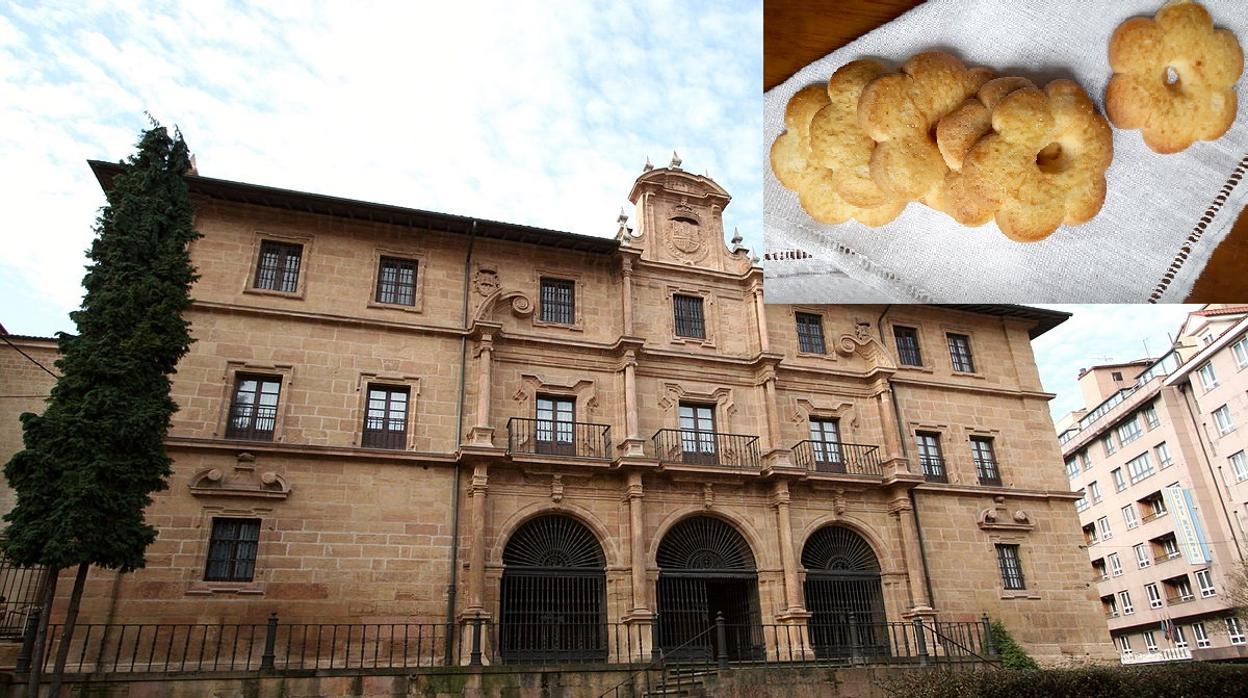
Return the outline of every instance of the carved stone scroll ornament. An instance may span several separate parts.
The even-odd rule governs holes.
[[[286,499],[292,490],[291,486],[284,476],[274,471],[257,472],[254,455],[247,453],[240,453],[232,472],[227,473],[221,468],[202,469],[192,476],[189,485],[190,492],[196,496],[229,497],[263,499]]]
[[[1017,510],[1010,514],[1004,503],[1004,497],[998,495],[994,500],[994,507],[982,509],[979,513],[978,526],[983,530],[1029,531],[1034,528],[1034,524],[1029,514],[1023,510]]]
[[[842,335],[836,343],[836,350],[839,355],[846,356],[859,355],[875,368],[895,369],[896,365],[891,356],[878,339],[871,334],[869,323],[857,322],[854,333]]]

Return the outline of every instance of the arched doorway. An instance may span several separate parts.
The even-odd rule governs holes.
[[[703,660],[718,657],[722,651],[732,660],[761,658],[764,650],[760,621],[755,559],[748,544],[738,531],[722,520],[707,516],[696,516],[681,521],[670,529],[659,544],[657,558],[660,574],[657,586],[659,643],[677,659]],[[727,631],[725,647],[719,647],[717,634],[713,628],[717,614],[723,614]]]
[[[549,514],[530,519],[512,535],[503,552],[504,568],[500,588],[499,649],[504,662],[545,661],[601,661],[607,657],[604,609],[605,581],[605,556],[597,539],[585,525],[567,515]]]
[[[888,638],[878,558],[867,541],[857,533],[845,527],[832,525],[819,529],[807,540],[802,553],[802,564],[807,569],[804,588],[806,608],[812,615],[808,622],[811,640],[818,658],[882,655],[888,655]]]

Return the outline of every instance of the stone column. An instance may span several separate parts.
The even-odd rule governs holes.
[[[493,428],[491,418],[493,334],[483,334],[480,339],[480,346],[478,352],[478,384],[476,414],[476,424],[472,429],[470,435],[470,443],[475,446],[482,446],[489,447],[493,446]]]
[[[783,573],[786,609],[786,615],[799,614],[803,612],[803,596],[798,573],[798,563],[795,556],[789,507],[790,495],[787,481],[780,480],[773,484],[772,503],[775,509]]]
[[[884,386],[876,386],[876,395],[881,427],[883,432],[884,460],[889,461],[903,458],[904,450],[899,436],[900,432],[891,392]]]
[[[927,595],[925,580],[925,569],[918,541],[918,531],[911,502],[907,496],[898,496],[890,502],[890,514],[896,522],[898,537],[902,547],[904,567],[908,580],[911,603],[910,614],[926,614],[931,612],[931,602]]]
[[[766,316],[766,312],[763,293],[764,292],[762,284],[754,284],[751,289],[754,301],[756,320],[758,327],[760,352],[765,353],[769,351],[769,339]]]
[[[487,525],[488,464],[480,463],[475,466],[469,489],[471,500],[469,528],[471,533],[470,538],[469,572],[468,577],[468,607],[464,615],[485,615],[484,602],[485,570],[485,533]]]
[[[781,447],[779,442],[780,436],[779,407],[777,403],[776,378],[774,371],[770,371],[765,375],[763,384],[764,390],[764,402],[766,421],[766,430],[764,434],[764,443],[763,448],[764,452]]]
[[[630,618],[650,617],[650,611],[647,604],[646,585],[646,556],[645,545],[643,500],[644,494],[642,474],[638,472],[628,473],[626,496],[629,504],[632,605]]]
[[[624,455],[631,457],[644,457],[644,444],[639,433],[638,400],[636,382],[636,370],[637,362],[634,350],[628,350],[625,354],[623,361],[625,417],[625,425],[626,437],[621,446]]]
[[[623,334],[626,336],[631,336],[633,332],[633,312],[632,289],[631,277],[633,272],[631,259],[626,257],[621,260],[622,286],[623,318]]]

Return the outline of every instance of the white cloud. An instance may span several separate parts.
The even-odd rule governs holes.
[[[707,171],[735,196],[724,217],[729,232],[738,224],[750,245],[761,246],[761,2],[748,0],[734,4],[650,2],[284,3],[252,7],[230,2],[158,3],[17,3],[0,7],[0,157],[6,164],[0,179],[9,226],[0,235],[0,280],[46,302],[35,313],[29,303],[0,302],[0,317],[12,331],[35,333],[71,328],[64,313],[76,305],[91,223],[104,198],[83,162],[89,158],[116,160],[130,154],[148,111],[164,123],[181,127],[205,175],[607,236],[646,155],[662,166],[676,147],[690,171]]]

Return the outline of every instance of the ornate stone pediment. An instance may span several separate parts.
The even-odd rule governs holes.
[[[192,476],[189,485],[190,492],[196,496],[227,497],[265,499],[286,499],[292,490],[291,486],[284,476],[274,471],[257,472],[254,455],[245,452],[239,454],[235,465],[229,474],[219,467],[201,470]]]
[[[877,338],[871,334],[869,323],[857,322],[854,334],[843,334],[835,344],[837,353],[844,356],[860,355],[872,368],[895,369],[896,365],[889,353]]]
[[[1010,513],[1004,503],[1004,496],[994,497],[994,506],[980,510],[978,517],[978,526],[985,530],[1024,531],[1030,531],[1035,527],[1029,514],[1025,511],[1020,509]]]

